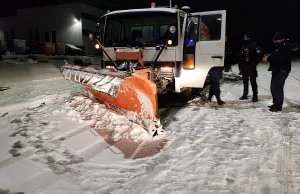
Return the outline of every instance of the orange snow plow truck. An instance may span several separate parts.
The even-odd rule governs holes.
[[[61,69],[62,75],[67,79],[84,85],[90,97],[97,99],[116,109],[123,111],[130,112],[144,119],[159,123],[158,102],[157,98],[158,94],[164,94],[170,91],[183,94],[188,98],[193,88],[203,88],[204,84],[209,78],[209,71],[213,68],[222,68],[224,64],[225,38],[226,11],[217,11],[193,13],[189,13],[189,7],[185,6],[180,9],[175,8],[162,8],[154,6],[150,8],[115,11],[105,14],[97,24],[98,28],[103,23],[103,30],[99,30],[99,35],[90,34],[90,38],[96,41],[95,48],[103,50],[105,69],[97,69],[93,67],[85,67],[69,64],[65,64]]]

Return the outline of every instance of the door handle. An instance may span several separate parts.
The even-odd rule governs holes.
[[[224,57],[222,56],[213,56],[210,58],[217,58],[222,59]]]

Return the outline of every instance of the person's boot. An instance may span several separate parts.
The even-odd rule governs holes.
[[[273,108],[275,107],[271,108],[268,110],[271,112],[281,112],[282,110],[282,108]]]
[[[217,98],[218,105],[220,105],[220,106],[225,104],[225,102],[220,99],[220,96],[215,97]]]
[[[222,106],[223,104],[224,106],[225,102],[221,100],[219,102],[218,100],[218,105]]]
[[[272,103],[273,103],[273,104],[269,106],[268,107],[268,108],[273,109],[274,108],[276,103],[275,104],[274,99]]]
[[[258,102],[258,98],[257,95],[254,95],[252,99],[252,102]]]
[[[211,102],[212,97],[208,97],[207,100],[208,103],[212,103]]]
[[[213,95],[209,94],[208,98],[207,99],[208,102],[211,103],[211,98],[212,100]]]
[[[245,95],[243,95],[243,96],[238,99],[240,100],[247,100],[249,98]]]

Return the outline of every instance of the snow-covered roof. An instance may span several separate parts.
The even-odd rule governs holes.
[[[106,16],[116,14],[126,13],[143,12],[161,12],[176,13],[177,10],[173,8],[145,8],[141,9],[133,9],[123,10],[113,11],[108,13],[103,16]]]
[[[73,45],[69,44],[64,44],[66,45],[73,49],[78,50],[83,50]]]

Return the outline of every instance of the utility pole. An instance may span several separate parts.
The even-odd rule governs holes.
[[[170,0],[170,9],[172,6],[172,0]]]

